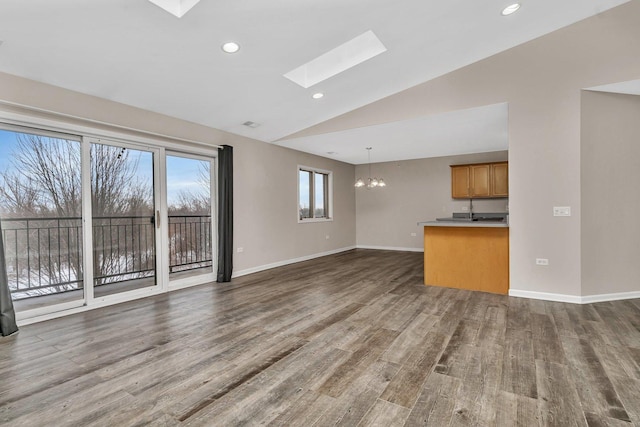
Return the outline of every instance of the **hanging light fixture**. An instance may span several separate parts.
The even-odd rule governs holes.
[[[371,158],[370,154],[373,147],[367,147],[366,149],[368,152],[368,160],[369,176],[366,181],[361,178],[358,178],[355,183],[355,187],[358,188],[367,186],[367,189],[379,187],[384,187],[387,185],[382,178],[371,177]]]

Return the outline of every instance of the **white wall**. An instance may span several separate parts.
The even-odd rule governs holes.
[[[61,114],[77,116],[87,119],[212,144],[234,146],[234,247],[243,246],[244,253],[234,252],[234,272],[250,271],[264,266],[355,246],[355,217],[354,166],[336,161],[257,141],[163,115],[6,74],[0,72],[0,119],[10,113],[19,112],[40,120],[53,118],[61,123],[88,124],[80,120],[65,118]],[[323,223],[299,224],[297,220],[297,165],[311,166],[333,171],[334,193],[334,221]],[[6,101],[52,111],[57,114],[36,114],[6,105]],[[109,129],[108,125],[90,125],[97,129]]]
[[[450,165],[459,164],[478,163],[507,160],[508,155],[507,151],[393,162],[377,163],[372,165],[372,176],[383,177],[388,186],[381,189],[356,188],[356,241],[358,246],[417,250],[423,250],[423,228],[417,226],[417,222],[432,220],[438,217],[448,217],[454,212],[462,212],[462,208],[469,205],[468,200],[455,200],[451,198],[451,178]],[[508,199],[475,199],[473,203],[474,212],[505,212]],[[358,165],[356,169],[356,175],[364,178],[368,177],[368,165]]]
[[[510,224],[510,289],[531,295],[580,297],[582,293],[581,272],[580,94],[582,89],[604,84],[638,79],[640,75],[640,57],[637,53],[640,36],[640,1],[632,1],[590,18],[376,102],[296,134],[302,136],[337,131],[503,102],[509,102]],[[571,206],[573,216],[566,218],[552,217],[553,206]],[[549,266],[536,266],[535,258],[549,258]]]
[[[603,93],[583,91],[582,99],[581,175],[582,179],[581,197],[582,205],[582,295],[591,295],[636,292],[640,296],[640,179],[640,96]]]

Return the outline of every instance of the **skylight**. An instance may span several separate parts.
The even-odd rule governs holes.
[[[386,51],[386,48],[373,32],[370,30],[366,32],[287,73],[283,76],[304,88],[308,88],[316,84],[332,77],[376,56]]]
[[[180,18],[189,11],[192,7],[196,5],[200,0],[148,0],[151,2],[179,18]]]

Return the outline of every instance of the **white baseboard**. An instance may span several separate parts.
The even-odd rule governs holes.
[[[385,250],[394,251],[417,252],[424,252],[424,248],[417,248],[395,247],[382,246],[362,245],[357,245],[356,248],[361,249]]]
[[[328,251],[314,254],[287,260],[280,261],[273,263],[236,271],[232,273],[232,278],[240,277],[246,275],[274,268],[309,260],[343,252],[357,248],[354,246],[350,246]]]
[[[550,301],[571,303],[578,304],[583,303],[580,296],[561,294],[540,292],[534,291],[519,290],[515,289],[509,289],[509,296]]]
[[[618,293],[583,296],[570,295],[521,290],[513,289],[509,289],[509,296],[543,300],[550,301],[571,303],[578,304],[587,304],[599,302],[640,298],[640,291]]]
[[[634,291],[632,292],[628,292],[605,294],[591,295],[582,297],[582,302],[585,304],[590,303],[610,301],[618,300],[633,299],[640,298],[640,291]]]

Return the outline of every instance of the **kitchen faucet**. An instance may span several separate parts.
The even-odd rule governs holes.
[[[469,219],[473,219],[473,206],[472,199],[470,196],[469,201]]]

